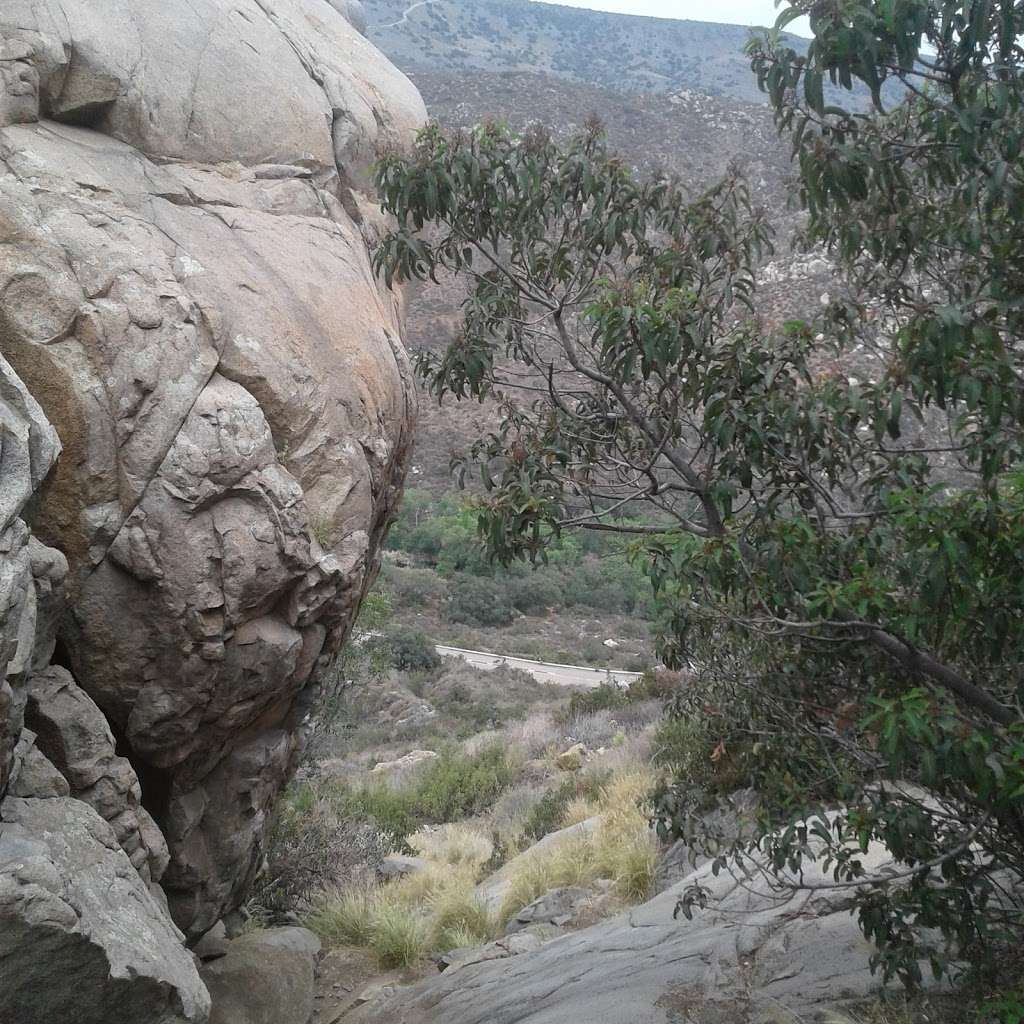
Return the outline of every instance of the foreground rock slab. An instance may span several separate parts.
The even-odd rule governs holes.
[[[560,937],[510,959],[461,965],[457,970],[372,1000],[353,1014],[351,1021],[366,1024],[566,1024],[572,1020],[598,1024],[775,1024],[786,1010],[800,1020],[814,1020],[817,1010],[868,996],[875,985],[866,965],[870,950],[842,898],[824,892],[804,893],[781,900],[723,874],[714,878],[708,864],[647,903],[590,928]],[[706,889],[708,909],[695,912],[692,921],[672,919],[677,898],[691,884]],[[809,882],[825,882],[813,869],[805,874]]]

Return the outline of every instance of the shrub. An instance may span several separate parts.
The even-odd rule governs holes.
[[[570,700],[566,714],[566,719],[570,720],[585,714],[589,714],[599,711],[620,708],[629,702],[628,690],[613,683],[601,683],[596,688],[574,694]]]
[[[509,581],[508,588],[509,599],[516,609],[527,615],[546,615],[551,608],[561,607],[564,602],[564,594],[560,575],[552,570],[537,570],[521,576],[515,576]]]
[[[636,769],[614,777],[599,789],[594,804],[600,819],[596,831],[583,835],[571,835],[524,856],[512,875],[502,907],[502,919],[506,920],[545,892],[554,887],[585,884],[602,877],[614,880],[616,892],[627,900],[640,901],[648,894],[657,862],[658,849],[644,804],[654,783],[653,775],[645,769]]]
[[[447,616],[451,621],[470,625],[490,627],[508,625],[514,619],[514,610],[509,597],[506,583],[500,579],[479,578],[457,573],[451,580],[450,595],[446,610]]]
[[[670,768],[678,779],[690,779],[696,784],[709,782],[713,766],[712,757],[715,747],[705,722],[695,716],[687,717],[670,715],[664,718],[655,731],[653,760],[656,764]]]
[[[442,865],[469,867],[476,870],[489,861],[493,852],[493,843],[478,831],[463,824],[449,823],[434,829],[424,829],[407,838],[407,844],[418,856]]]
[[[523,824],[523,837],[536,841],[563,827],[563,819],[567,805],[579,794],[575,777],[568,777],[557,786],[544,793],[532,807]]]
[[[494,938],[497,930],[496,922],[486,906],[475,896],[472,885],[448,887],[440,890],[432,897],[428,904],[434,946],[441,952],[460,947],[481,945]]]
[[[456,821],[479,813],[487,808],[500,793],[514,781],[516,767],[506,748],[499,744],[494,744],[474,754],[468,754],[453,748],[446,748],[402,789],[391,789],[385,783],[377,782],[353,788],[334,784],[333,799],[346,815],[353,817],[372,820],[394,845],[403,846],[407,837],[424,825]]]
[[[439,606],[447,598],[448,590],[446,581],[431,569],[407,567],[388,566],[383,574],[383,582],[395,605],[400,608],[420,610],[427,607]]]
[[[309,785],[292,785],[280,802],[276,817],[269,834],[265,853],[266,867],[254,885],[250,899],[257,916],[266,920],[272,920],[306,906],[322,891],[345,882],[365,868],[379,862],[387,853],[388,842],[370,822],[344,813],[335,801],[325,798],[317,787]]]
[[[441,659],[436,650],[434,643],[421,632],[392,626],[379,640],[393,667],[399,671],[435,671],[441,666]]]
[[[365,886],[358,886],[343,890],[326,893],[317,909],[307,917],[306,924],[321,940],[326,947],[331,948],[344,945],[365,946],[370,944],[373,933],[373,914],[375,903],[376,889]]]

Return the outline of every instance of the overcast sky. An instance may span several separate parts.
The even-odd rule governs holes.
[[[540,2],[556,2],[563,5],[627,14],[706,21],[733,24],[767,26],[773,23],[778,13],[773,0],[685,0],[540,0]],[[790,30],[802,35],[810,35],[804,19],[790,26]]]

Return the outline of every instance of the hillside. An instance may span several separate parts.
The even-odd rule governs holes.
[[[619,15],[518,0],[367,0],[368,35],[398,66],[407,71],[535,71],[626,92],[664,92],[685,88],[709,94],[759,102],[761,98],[742,51],[751,30],[742,26]]]
[[[758,310],[773,320],[798,315],[814,307],[829,284],[828,268],[820,261],[790,256],[788,240],[797,218],[788,201],[788,182],[792,171],[787,148],[780,140],[766,107],[722,97],[712,97],[685,90],[668,93],[629,94],[536,72],[411,71],[411,77],[424,99],[431,117],[448,128],[466,128],[490,120],[502,121],[519,130],[534,121],[546,124],[558,138],[571,135],[593,114],[604,123],[611,146],[629,161],[638,176],[666,169],[697,190],[717,180],[732,162],[742,167],[756,202],[769,211],[777,229],[777,251],[773,266],[767,267],[758,298]],[[488,404],[448,402],[442,409],[424,396],[416,438],[411,484],[443,492],[453,487],[447,471],[450,457],[496,422]],[[437,283],[426,281],[415,286],[407,320],[407,342],[414,351],[444,347],[459,322],[460,285],[441,274]]]

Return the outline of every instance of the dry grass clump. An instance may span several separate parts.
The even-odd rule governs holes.
[[[370,946],[376,955],[381,966],[385,968],[411,968],[428,953],[430,944],[429,923],[420,915],[400,902],[391,902],[385,898],[376,902],[370,920]]]
[[[333,947],[349,945],[359,947],[370,946],[373,935],[373,916],[375,892],[368,884],[354,885],[347,889],[325,893],[318,908],[307,919],[307,924],[319,937],[326,946]]]
[[[424,829],[407,838],[406,843],[416,854],[426,860],[440,865],[463,866],[478,870],[491,859],[493,852],[493,843],[478,831],[463,824],[452,823],[433,828]]]
[[[642,900],[649,892],[657,862],[658,850],[643,803],[652,788],[654,780],[652,773],[645,768],[636,768],[612,778],[599,792],[596,799],[583,797],[569,802],[562,826],[572,825],[595,816],[599,818],[596,829],[586,834],[574,834],[533,853],[527,853],[511,876],[500,916],[505,920],[550,889],[563,886],[583,885],[601,878],[612,879],[618,895],[631,902]]]
[[[525,719],[507,725],[503,733],[510,746],[520,749],[527,758],[537,758],[549,753],[565,741],[565,727],[556,721],[555,716],[551,711],[540,711],[529,714]]]
[[[413,967],[424,957],[458,947],[482,945],[497,935],[497,922],[475,895],[475,883],[483,865],[491,856],[491,843],[477,831],[462,825],[447,825],[435,830],[425,830],[410,837],[410,844],[428,863],[424,869],[382,885],[370,883],[326,895],[318,909],[308,919],[308,924],[328,947],[351,945],[373,950],[382,967]]]

